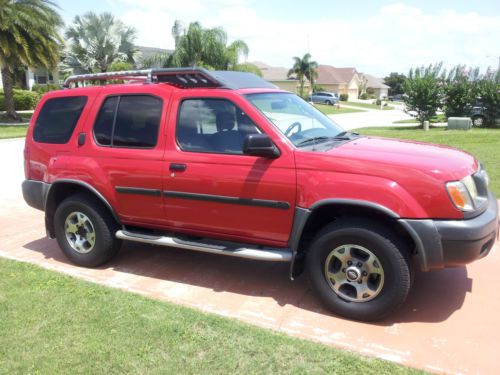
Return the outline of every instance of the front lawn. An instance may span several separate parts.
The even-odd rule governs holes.
[[[23,125],[7,126],[2,125],[1,127],[0,125],[0,139],[14,138],[25,137],[27,129],[27,125]]]
[[[438,144],[448,145],[462,149],[476,156],[484,165],[490,177],[490,188],[499,198],[500,194],[500,128],[484,129],[474,128],[468,131],[452,130],[446,130],[446,128],[432,128],[427,132],[414,127],[389,127],[385,128],[363,128],[355,130],[364,135],[368,135],[397,138],[414,140]]]
[[[438,123],[447,122],[447,117],[443,114],[439,114],[434,116],[428,121],[431,123]],[[418,120],[416,120],[415,118],[411,118],[413,119],[401,120],[393,122],[395,124],[418,123]]]
[[[327,115],[332,115],[346,113],[362,112],[362,110],[357,110],[357,109],[341,107],[339,108],[338,109],[336,105],[334,105],[314,104],[314,106],[322,112]]]
[[[343,104],[351,106],[360,107],[360,108],[375,109],[380,110],[380,105],[373,104],[369,103],[357,102],[352,102],[349,101],[345,102],[340,102],[341,106]],[[392,106],[388,105],[386,106],[382,106],[383,110],[389,110],[396,109]],[[384,105],[386,103],[388,103],[384,101]]]
[[[7,374],[125,374],[168,374],[187,373],[191,374],[304,373],[372,374],[417,373],[418,371],[380,360],[372,359],[309,341],[302,340],[196,310],[89,283],[32,265],[0,258],[0,372]]]

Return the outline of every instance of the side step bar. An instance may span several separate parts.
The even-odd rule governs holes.
[[[115,236],[119,239],[156,245],[172,247],[203,252],[237,257],[249,259],[265,261],[290,262],[292,258],[292,251],[287,248],[269,248],[265,247],[212,240],[206,240],[206,242],[195,240],[188,240],[167,236],[157,236],[146,234],[132,232],[125,230],[118,230]]]

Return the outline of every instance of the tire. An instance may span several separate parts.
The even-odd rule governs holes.
[[[409,293],[412,279],[408,248],[399,237],[378,223],[363,219],[351,218],[344,218],[330,224],[317,233],[306,255],[306,267],[310,283],[313,289],[325,306],[335,314],[350,319],[364,321],[375,321],[387,317],[403,304]]]
[[[332,102],[333,101],[327,100],[325,102],[326,105],[333,105]]]
[[[480,115],[477,115],[472,117],[472,122],[474,127],[483,127],[485,123],[485,117]]]
[[[88,267],[97,267],[109,261],[119,250],[121,246],[121,241],[115,238],[115,232],[120,228],[109,212],[101,203],[91,196],[87,194],[76,194],[64,199],[58,206],[54,215],[54,221],[56,238],[62,251],[70,261],[78,265]]]

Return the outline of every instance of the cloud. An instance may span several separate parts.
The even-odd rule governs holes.
[[[478,66],[484,69],[489,65],[496,66],[496,61],[485,56],[497,56],[500,37],[500,15],[480,15],[475,12],[460,13],[452,9],[439,9],[437,4],[432,13],[400,2],[381,7],[376,13],[362,17],[355,14],[347,18],[334,14],[322,14],[314,19],[301,19],[295,21],[281,17],[271,10],[262,15],[253,8],[251,0],[193,0],[171,1],[152,0],[138,4],[135,0],[111,0],[120,4],[119,9],[124,9],[119,17],[138,30],[138,44],[172,49],[174,44],[170,33],[174,20],[179,19],[186,24],[193,21],[199,21],[206,27],[223,26],[231,40],[242,39],[250,46],[249,60],[259,60],[273,65],[290,66],[292,56],[303,55],[308,49],[318,62],[338,66],[353,66],[362,71],[383,76],[392,71],[406,72],[413,66],[441,61],[450,66],[459,63]]]

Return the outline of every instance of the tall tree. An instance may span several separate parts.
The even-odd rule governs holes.
[[[65,34],[70,43],[65,62],[69,67],[86,73],[107,71],[113,63],[120,61],[134,64],[137,50],[134,44],[136,37],[136,32],[134,28],[125,26],[126,25],[111,14],[106,12],[99,15],[93,12],[87,12],[82,17],[78,16],[75,17],[72,25],[67,29]]]
[[[295,75],[299,81],[300,88],[299,90],[300,96],[304,96],[304,87],[306,77],[310,82],[313,88],[313,83],[317,74],[316,70],[318,66],[317,61],[311,61],[311,56],[308,52],[301,58],[297,56],[293,57],[294,63],[292,67],[288,72],[288,77]]]
[[[443,97],[443,89],[442,62],[428,67],[419,67],[410,70],[409,74],[403,85],[404,94],[403,99],[405,106],[405,111],[416,118],[423,125],[423,121],[428,121],[431,117],[435,115],[437,110],[440,108]]]
[[[390,90],[389,94],[392,95],[398,95],[403,93],[403,84],[406,79],[406,75],[395,72],[391,72],[390,75],[384,78],[384,81],[386,85],[390,86]]]
[[[179,21],[175,21],[171,31],[175,42],[175,51],[172,53],[164,53],[151,56],[143,61],[143,67],[173,67],[177,66],[181,67],[194,66],[204,67],[219,70],[247,70],[252,68],[245,64],[239,64],[240,58],[248,55],[249,49],[245,42],[241,40],[236,40],[229,44],[226,32],[221,28],[203,28],[199,22],[192,22],[185,29]]]
[[[5,105],[8,116],[15,120],[20,118],[15,111],[13,95],[14,74],[15,68],[22,65],[52,69],[58,64],[62,40],[57,31],[63,24],[62,19],[57,11],[57,6],[53,1],[47,0],[0,0],[0,65],[4,89]]]
[[[444,87],[444,108],[446,117],[461,116],[470,116],[471,111],[478,98],[479,92],[478,82],[480,78],[479,68],[467,68],[463,65],[458,65],[451,69],[447,77]]]

